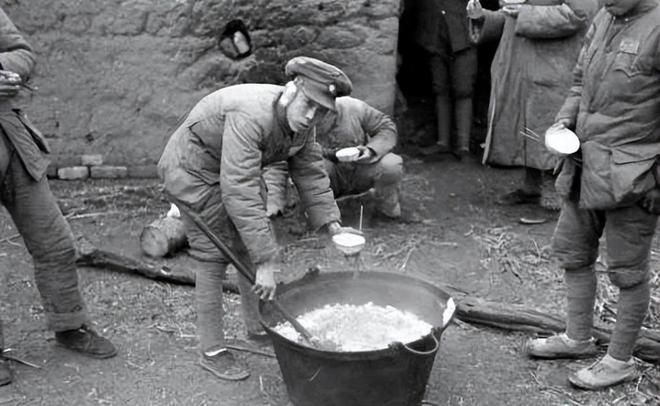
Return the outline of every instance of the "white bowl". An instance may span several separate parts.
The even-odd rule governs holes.
[[[568,128],[561,126],[552,126],[545,132],[545,143],[546,147],[557,154],[566,155],[572,154],[578,151],[580,147],[580,142],[576,134]]]
[[[339,233],[332,236],[332,240],[336,247],[342,252],[346,255],[354,255],[360,252],[364,246],[366,241],[365,237],[361,235],[353,233],[346,232],[344,233]]]
[[[340,162],[351,162],[356,160],[360,154],[360,150],[356,147],[349,147],[338,150],[335,154],[337,158]]]

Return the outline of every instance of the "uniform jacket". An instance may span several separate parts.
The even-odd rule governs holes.
[[[520,9],[518,17],[512,18],[499,11],[485,10],[486,15],[483,23],[470,20],[470,28],[473,40],[480,42],[499,39],[499,44],[491,66],[491,92],[488,116],[488,126],[484,162],[507,166],[524,166],[545,170],[554,168],[557,159],[546,150],[544,145],[520,135],[526,128],[541,135],[553,124],[555,116],[567,95],[571,84],[571,74],[579,53],[583,38],[598,7],[597,0],[528,0]]]
[[[375,153],[371,161],[376,162],[395,147],[397,142],[397,131],[393,120],[387,115],[358,99],[347,96],[336,98],[337,113],[329,112],[317,126],[318,141],[322,146],[326,155],[332,153],[341,148],[363,145],[368,147]]]
[[[29,121],[23,111],[19,109],[12,99],[0,98],[0,125],[23,162],[27,171],[35,180],[39,180],[45,175],[49,161],[45,155],[50,151],[43,135]],[[25,82],[29,79],[35,65],[35,61],[31,46],[25,41],[7,15],[0,8],[0,61],[1,69],[18,73]]]
[[[426,51],[433,54],[451,54],[472,47],[468,32],[466,7],[469,0],[419,0],[415,2],[416,29],[414,35],[416,43]]]
[[[597,15],[588,33],[574,72],[573,86],[557,118],[571,120],[581,142],[582,165],[579,186],[579,205],[584,208],[604,209],[632,204],[637,201],[649,190],[655,186],[652,170],[660,153],[660,7],[657,0],[643,0],[628,16],[615,18],[604,9]],[[572,161],[567,160],[557,181],[557,190],[565,196],[569,195],[577,167]]]
[[[263,166],[278,161],[287,160],[290,174],[297,187],[311,223],[316,228],[340,218],[323,164],[320,147],[316,142],[313,130],[294,134],[286,122],[284,109],[277,103],[284,87],[265,84],[243,84],[220,89],[203,98],[192,110],[182,124],[172,135],[166,146],[158,165],[166,190],[186,203],[193,204],[199,199],[199,188],[218,187],[225,208],[248,250],[251,259],[256,264],[273,260],[277,253],[277,246],[272,236],[261,192],[261,171]]]

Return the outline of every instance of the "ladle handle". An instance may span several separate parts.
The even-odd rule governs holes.
[[[404,343],[400,344],[408,351],[416,355],[424,356],[433,354],[434,353],[438,351],[439,347],[439,341],[435,336],[434,332],[432,331],[430,335],[434,341],[435,344],[433,350],[423,351],[414,350]]]
[[[189,217],[193,222],[230,261],[243,276],[254,286],[255,280],[255,275],[240,259],[210,228],[205,222],[184,203],[166,191],[164,193],[170,202],[174,203],[182,213]],[[295,330],[301,334],[308,343],[313,344],[311,334],[287,311],[275,300],[268,301],[277,311],[279,311],[286,320],[291,323]]]
[[[193,222],[230,261],[237,269],[251,284],[255,284],[255,276],[252,272],[234,253],[210,228],[193,210],[184,203],[165,190],[164,193],[168,200],[176,205],[183,214],[190,218]]]

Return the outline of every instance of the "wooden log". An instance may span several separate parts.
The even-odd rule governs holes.
[[[195,275],[190,269],[173,268],[163,263],[148,263],[139,259],[108,251],[96,247],[87,240],[83,238],[79,238],[76,243],[78,253],[77,264],[80,266],[92,267],[140,275],[158,281],[187,285],[195,285]],[[233,293],[239,293],[236,277],[236,275],[228,274],[228,279],[223,282],[223,290]]]
[[[184,225],[181,219],[169,216],[164,216],[155,220],[150,224],[145,226],[140,236],[140,242],[142,251],[147,255],[153,258],[161,258],[175,253],[186,246],[187,242]]]
[[[515,305],[493,302],[470,296],[458,294],[456,317],[460,320],[468,323],[492,327],[512,331],[528,332],[544,335],[556,334],[565,331],[565,320],[557,315],[550,314],[522,305]],[[634,349],[634,356],[651,363],[660,363],[660,332],[655,330],[642,329]],[[594,335],[600,345],[609,343],[612,332],[611,328],[607,326],[595,326]],[[451,288],[446,290],[453,294]]]

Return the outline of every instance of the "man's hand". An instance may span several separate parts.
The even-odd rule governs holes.
[[[276,284],[274,274],[275,272],[279,272],[280,268],[279,264],[273,263],[263,263],[257,267],[255,281],[252,291],[256,294],[263,300],[273,300],[275,297]]]
[[[11,98],[17,95],[20,89],[20,85],[22,81],[21,76],[13,72],[4,70],[0,70],[0,98]]]
[[[323,158],[330,160],[332,162],[338,162],[338,160],[336,156],[336,150],[330,148],[322,147],[322,154]]]
[[[336,234],[343,233],[351,233],[360,235],[364,234],[362,232],[351,227],[345,227],[341,226],[338,222],[332,222],[327,225],[327,227],[328,233],[332,236]]]
[[[571,129],[569,128],[572,126],[572,122],[570,119],[566,118],[560,118],[562,119],[558,119],[553,125],[554,126],[558,126]]]
[[[375,152],[370,148],[369,147],[360,145],[360,146],[356,147],[360,150],[360,153],[356,160],[356,163],[360,163],[365,164],[371,163],[371,159],[375,156]]]
[[[513,18],[517,18],[520,9],[520,5],[506,5],[500,9],[505,14]]]
[[[655,188],[647,192],[643,199],[640,201],[640,205],[649,213],[659,215],[660,213],[660,189],[657,185]]]
[[[479,20],[483,19],[485,14],[482,6],[479,0],[469,0],[466,9],[468,18],[475,20]]]

